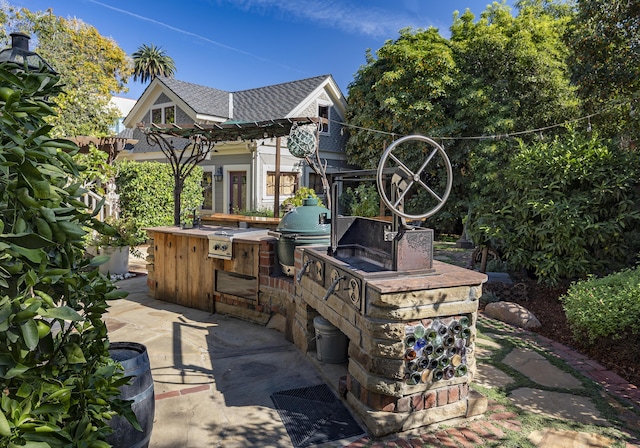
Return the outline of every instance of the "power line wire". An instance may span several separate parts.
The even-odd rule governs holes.
[[[457,137],[451,136],[430,136],[430,138],[444,140],[496,140],[534,133],[536,133],[560,127],[565,127],[570,124],[585,120],[589,120],[593,117],[600,115],[610,110],[617,104],[621,104],[630,103],[630,101],[618,101],[607,106],[601,111],[590,114],[563,122],[539,128],[522,131],[511,132],[502,134],[497,134],[477,136],[470,136],[466,137],[462,136]],[[329,121],[339,124],[347,128],[351,128],[380,134],[389,135],[395,138],[404,137],[401,134],[354,125],[335,120],[329,119]]]

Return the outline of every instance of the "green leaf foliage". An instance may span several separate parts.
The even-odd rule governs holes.
[[[322,201],[317,195],[314,189],[307,187],[302,187],[296,190],[294,196],[293,196],[284,200],[281,205],[283,210],[292,208],[293,207],[298,207],[303,205],[303,200],[309,197],[314,198],[318,200],[318,206],[323,207],[325,206]]]
[[[570,57],[573,78],[585,103],[588,112],[597,113],[593,118],[594,124],[598,124],[601,132],[613,137],[618,136],[637,142],[640,137],[640,61],[640,2],[624,0],[585,0],[577,2],[577,12],[566,35],[566,41],[573,50]]]
[[[122,217],[135,224],[136,228],[170,225],[174,224],[174,180],[171,165],[167,163],[149,162],[121,161],[117,166],[118,172],[116,179],[122,213]],[[181,197],[181,214],[186,217],[191,215],[192,211],[201,207],[203,201],[202,188],[202,168],[196,165],[185,181]]]
[[[0,219],[0,447],[26,446],[53,447],[99,446],[111,431],[106,420],[115,414],[126,415],[131,404],[115,398],[119,395],[118,386],[123,377],[121,370],[109,357],[107,329],[102,317],[107,309],[107,300],[115,294],[115,286],[91,266],[84,253],[84,240],[87,229],[93,229],[93,219],[80,200],[83,191],[77,178],[79,171],[72,158],[79,148],[69,141],[49,137],[52,127],[45,122],[52,117],[52,100],[61,92],[58,76],[50,76],[46,71],[24,73],[17,65],[0,63]]]
[[[375,184],[360,183],[356,188],[347,187],[344,192],[340,195],[339,202],[340,206],[344,209],[344,214],[352,216],[373,217],[379,216],[380,212],[380,195]]]
[[[482,184],[517,147],[517,142],[501,146],[501,157],[480,165],[471,163],[473,155],[479,153],[484,158],[493,147],[494,141],[468,138],[544,127],[575,117],[578,112],[579,102],[570,81],[570,71],[565,62],[569,50],[562,40],[569,18],[564,9],[543,8],[535,2],[520,2],[519,12],[515,16],[507,5],[494,3],[483,12],[478,20],[470,11],[454,15],[450,39],[445,38],[434,28],[423,30],[401,29],[399,39],[388,41],[374,54],[367,52],[367,64],[360,68],[349,88],[347,121],[358,128],[351,128],[347,151],[348,161],[366,169],[375,168],[385,148],[401,135],[420,134],[432,137],[443,144],[454,169],[452,192],[444,208],[428,220],[428,225],[441,233],[461,233],[461,218],[466,215],[476,191],[471,188]],[[418,203],[409,205],[418,210],[427,210],[432,207]],[[407,157],[424,158],[417,149],[408,153]],[[425,195],[416,202],[429,200]],[[448,137],[440,142],[437,137]]]
[[[640,161],[634,151],[621,151],[610,141],[603,140],[594,135],[587,138],[570,130],[567,135],[552,140],[520,145],[518,152],[505,164],[493,181],[495,186],[491,194],[475,202],[471,220],[472,224],[470,231],[475,242],[489,243],[501,252],[514,269],[526,269],[542,281],[554,283],[561,279],[580,278],[592,273],[608,273],[629,265],[638,249],[637,227],[640,217],[637,186],[640,175]]]
[[[577,282],[571,285],[567,292],[561,299],[569,323],[577,340],[585,341],[591,344],[596,344],[600,338],[610,338],[614,340],[623,340],[627,338],[638,338],[640,334],[638,323],[640,319],[640,268],[635,268],[608,275],[602,278],[592,277],[586,280]]]
[[[32,35],[31,47],[60,74],[63,91],[53,98],[52,105],[56,110],[58,116],[54,121],[51,115],[46,119],[53,127],[50,135],[64,137],[83,135],[102,136],[111,134],[111,127],[119,115],[118,109],[110,104],[112,95],[127,91],[125,86],[132,71],[126,54],[113,39],[103,36],[93,27],[75,18],[65,18],[57,16],[51,11],[31,11],[26,8],[18,9],[10,6],[5,8],[5,20],[0,25],[9,28],[20,23],[20,29]]]

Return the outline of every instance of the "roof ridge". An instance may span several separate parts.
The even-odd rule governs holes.
[[[226,93],[234,93],[234,92],[221,89],[213,87],[186,81],[179,80],[175,78],[171,78],[159,76],[157,77],[166,85],[167,85],[167,81],[172,82],[173,82],[195,86],[200,88],[204,88]]]
[[[234,91],[232,93],[250,92],[251,91],[281,86],[299,83],[309,81],[315,79],[324,79],[328,78],[332,76],[331,74],[324,74],[326,75],[321,75],[300,79],[284,82],[269,85]]]

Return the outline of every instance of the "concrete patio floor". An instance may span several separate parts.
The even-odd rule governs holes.
[[[118,282],[119,287],[129,292],[127,299],[114,301],[105,319],[111,342],[128,341],[142,343],[147,347],[155,388],[156,412],[150,448],[213,447],[294,447],[270,396],[280,391],[326,383],[338,396],[339,377],[346,375],[346,365],[323,364],[317,361],[314,353],[302,354],[276,330],[218,314],[214,314],[156,300],[149,294],[145,274]],[[582,392],[583,384],[576,376],[559,369],[534,350],[517,348],[508,353],[503,362],[532,381],[532,387],[522,387],[513,391],[509,400],[523,413],[543,414],[553,419],[600,426],[609,424],[592,401]],[[489,402],[489,412],[478,420],[452,422],[449,428],[428,428],[374,440],[366,434],[325,444],[334,447],[346,446],[357,447],[442,446],[460,447],[481,446],[502,446],[508,440],[510,432],[521,429],[520,413],[508,412],[504,406]],[[537,430],[527,436],[533,447],[597,447],[614,446],[637,447],[638,443],[631,432],[616,440],[588,432],[559,430],[551,427]],[[488,334],[489,338],[477,339],[478,374],[473,382],[487,388],[501,388],[513,381],[509,373],[481,360],[502,347],[500,334]],[[543,349],[553,351],[568,362],[573,357],[573,367],[583,375],[597,364],[548,339]],[[616,389],[640,411],[640,394],[632,384],[614,384]],[[627,411],[629,430],[640,431],[637,413]],[[144,273],[143,262],[134,259],[133,271]],[[530,338],[530,334],[514,328],[515,333]],[[492,320],[482,317],[482,321],[491,325]],[[545,390],[558,387],[562,392]]]

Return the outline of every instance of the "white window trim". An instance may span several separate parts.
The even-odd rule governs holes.
[[[149,110],[149,122],[153,124],[153,111],[160,108],[161,114],[161,124],[166,124],[165,109],[169,107],[174,107],[174,119],[176,118],[177,112],[176,105],[172,101],[167,103],[160,103],[152,105]]]
[[[262,195],[262,202],[268,202],[273,203],[275,199],[275,195],[268,195],[267,192],[267,185],[266,185],[269,172],[275,172],[275,165],[263,165],[262,170],[262,185],[261,189]],[[286,165],[280,167],[280,173],[295,173],[298,177],[298,181],[301,186],[302,179],[302,173],[299,167],[292,165]],[[286,199],[295,195],[280,195],[279,198],[281,202]]]
[[[247,176],[247,182],[246,186],[247,196],[247,207],[250,211],[254,206],[253,201],[254,194],[252,190],[253,187],[250,172],[251,166],[248,164],[235,164],[233,165],[223,165],[223,196],[222,194],[223,205],[222,209],[223,213],[227,213],[230,198],[229,183],[229,173],[236,171],[245,171]]]
[[[327,130],[326,132],[321,130],[319,134],[325,135],[329,135],[331,132],[331,109],[332,105],[330,102],[322,100],[318,100],[317,103],[317,110],[318,118],[320,118],[320,110],[319,112],[320,107],[326,107],[327,109],[327,117],[328,121],[327,126]]]
[[[208,212],[213,212],[215,209],[215,186],[216,182],[214,176],[214,175],[216,171],[216,166],[214,165],[201,165],[203,170],[203,172],[211,172],[212,180],[212,192],[211,190],[212,198],[212,208],[210,209],[204,209],[204,208],[201,210]]]

